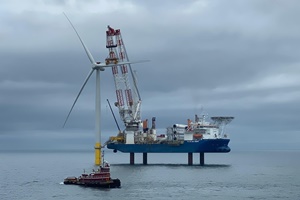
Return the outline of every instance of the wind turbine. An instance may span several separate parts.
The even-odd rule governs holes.
[[[96,138],[95,147],[95,165],[101,165],[101,141],[100,143],[101,138],[100,121],[101,123],[100,116],[101,109],[100,94],[100,71],[104,71],[106,67],[111,67],[117,65],[131,64],[136,63],[142,62],[144,61],[132,62],[119,62],[111,64],[108,64],[99,62],[95,62],[95,61],[92,55],[79,35],[77,31],[70,20],[65,13],[63,13],[71,25],[78,37],[89,59],[91,63],[91,69],[86,78],[77,96],[74,101],[72,106],[68,114],[63,126],[64,127],[74,107],[86,84],[93,73],[95,70],[96,72],[96,88],[95,109],[95,114],[96,112],[95,121],[95,132]]]

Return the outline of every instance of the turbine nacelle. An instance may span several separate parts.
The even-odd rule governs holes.
[[[103,63],[99,62],[95,62],[97,63],[93,64],[92,69],[97,70],[104,71],[105,69],[103,65]]]
[[[145,62],[149,62],[149,60],[143,60],[139,61],[135,61],[133,62],[126,61],[128,62],[121,62],[115,61],[117,62],[110,63],[106,61],[105,63],[97,62],[94,64],[93,65],[92,69],[96,70],[99,69],[100,71],[104,71],[106,69],[104,68],[110,67],[122,65],[131,64],[141,63]]]

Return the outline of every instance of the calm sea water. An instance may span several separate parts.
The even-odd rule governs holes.
[[[122,187],[118,189],[98,189],[62,184],[63,179],[67,176],[79,176],[84,170],[88,171],[93,168],[93,152],[10,152],[0,153],[0,199],[20,199],[24,200],[45,199],[87,200],[92,199],[120,199],[124,200],[141,199],[187,199],[191,200],[196,199],[266,199],[300,199],[300,151],[279,152],[281,151],[233,152],[226,154],[205,154],[206,166],[199,166],[199,155],[194,153],[194,166],[187,166],[187,154],[148,154],[148,166],[141,165],[143,156],[136,154],[136,166],[129,165],[129,154],[113,153],[107,150],[104,158],[111,163],[112,177],[121,179]]]

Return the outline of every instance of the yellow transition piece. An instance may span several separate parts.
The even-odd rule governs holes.
[[[101,144],[97,142],[96,141],[95,148],[95,165],[99,166],[100,164],[101,166]]]

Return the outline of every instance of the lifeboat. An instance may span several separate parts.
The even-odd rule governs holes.
[[[199,140],[203,138],[203,135],[201,134],[195,133],[197,134],[193,134],[194,139],[199,139]]]

